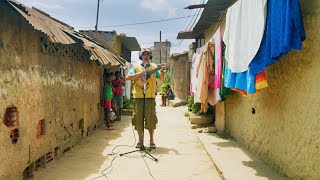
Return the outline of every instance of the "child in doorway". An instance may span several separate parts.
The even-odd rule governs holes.
[[[106,121],[106,130],[112,130],[114,129],[110,127],[113,126],[110,124],[111,118],[110,111],[112,107],[112,102],[113,94],[111,82],[112,74],[107,74],[106,76],[104,88],[104,109]]]

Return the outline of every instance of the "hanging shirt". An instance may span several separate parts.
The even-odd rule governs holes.
[[[197,72],[197,68],[200,61],[200,57],[202,52],[204,48],[204,46],[201,46],[203,47],[197,49],[196,52],[194,67],[193,75],[194,77],[194,84],[193,88],[194,96],[194,103],[199,103],[201,102],[199,97],[198,88],[201,84],[200,80],[199,82],[196,74]]]
[[[214,72],[213,65],[214,48],[214,44],[213,43],[209,41],[204,47],[199,60],[199,64],[197,66],[196,75],[198,83],[197,92],[199,94],[199,98],[201,103],[201,107],[200,112],[206,112],[208,107],[208,97],[209,81],[210,77],[209,76]]]
[[[227,88],[231,88],[231,89],[240,91],[242,94],[246,95],[250,95],[255,94],[261,90],[262,89],[267,87],[268,86],[266,77],[264,71],[261,72],[255,75],[250,72],[250,70],[240,73],[232,73],[230,69],[226,67],[225,72],[225,78],[224,76],[225,85]]]
[[[227,65],[231,70],[233,72],[242,72],[247,71],[250,63],[253,59],[257,53],[261,43],[263,36],[265,26],[266,14],[266,0],[238,0],[234,5],[228,8],[226,18],[226,28],[224,33],[223,40],[226,45],[226,57]]]
[[[220,26],[216,32],[213,37],[213,41],[215,45],[215,69],[214,84],[214,88],[221,88],[222,70],[222,40],[221,29]]]
[[[231,90],[225,86],[225,81],[224,83],[225,76],[226,62],[225,57],[224,53],[225,55],[225,50],[226,48],[224,43],[222,41],[222,55],[223,59],[222,68],[222,84],[221,89],[219,93],[221,98],[221,100],[225,100],[230,92],[231,92]]]
[[[268,6],[266,26],[264,36],[259,50],[257,54],[253,60],[250,65],[250,70],[252,74],[257,74],[264,70],[268,66],[276,62],[281,57],[292,49],[302,50],[302,42],[306,37],[304,27],[303,19],[301,13],[300,3],[299,0],[268,0]]]

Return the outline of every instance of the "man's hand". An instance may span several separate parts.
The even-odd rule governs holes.
[[[145,71],[146,70],[143,70],[137,74],[139,74],[139,77],[144,77]]]

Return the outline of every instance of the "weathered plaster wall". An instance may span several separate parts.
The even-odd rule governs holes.
[[[93,61],[82,62],[70,58],[47,54],[40,53],[40,42],[39,33],[32,28],[25,20],[19,17],[16,13],[5,11],[1,3],[0,12],[0,110],[1,114],[0,129],[0,179],[22,179],[24,169],[32,164],[35,168],[46,165],[42,161],[47,161],[49,156],[58,157],[65,151],[81,141],[81,139],[90,134],[103,123],[99,116],[100,107],[99,103],[101,79],[101,71]],[[11,106],[15,106],[19,113],[19,119],[18,123],[19,137],[16,143],[12,144],[10,137],[11,128],[2,123],[6,109]],[[45,134],[37,139],[36,135],[38,122],[44,119]]]
[[[175,97],[179,98],[179,99],[187,101],[189,93],[189,87],[190,81],[189,83],[190,75],[190,65],[188,61],[188,54],[186,54],[179,56],[175,61],[174,59],[174,63],[172,66],[172,77],[171,86],[175,95]]]
[[[319,179],[320,177],[320,107],[320,49],[320,9],[315,9],[315,6],[308,6],[308,0],[302,3],[307,40],[303,44],[303,49],[301,52],[295,51],[291,52],[283,58],[277,63],[267,68],[266,71],[269,87],[265,89],[259,94],[252,97],[244,97],[238,93],[234,92],[227,98],[226,105],[226,127],[228,132],[238,141],[265,160],[267,163],[282,173],[294,179]],[[255,114],[251,113],[254,108]]]

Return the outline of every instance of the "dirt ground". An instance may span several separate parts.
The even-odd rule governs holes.
[[[99,179],[113,179],[117,180],[132,179],[148,179],[179,180],[210,180],[221,179],[215,168],[213,163],[195,133],[190,128],[188,120],[183,116],[184,108],[161,107],[157,105],[158,126],[155,132],[155,142],[157,146],[157,150],[152,150],[151,154],[158,158],[158,162],[153,161],[149,156],[142,152],[137,152],[123,156],[119,156],[118,154],[137,149],[133,147],[119,146],[113,152],[117,154],[112,154],[112,150],[119,145],[135,146],[135,140],[131,123],[131,116],[124,116],[120,122],[113,123],[115,130],[111,131],[102,130],[98,130],[91,136],[87,138],[80,144],[63,155],[59,160],[50,162],[45,169],[35,173],[34,179],[63,180],[84,179],[88,180]],[[146,137],[144,142],[148,147],[149,137],[148,133],[146,130]]]

